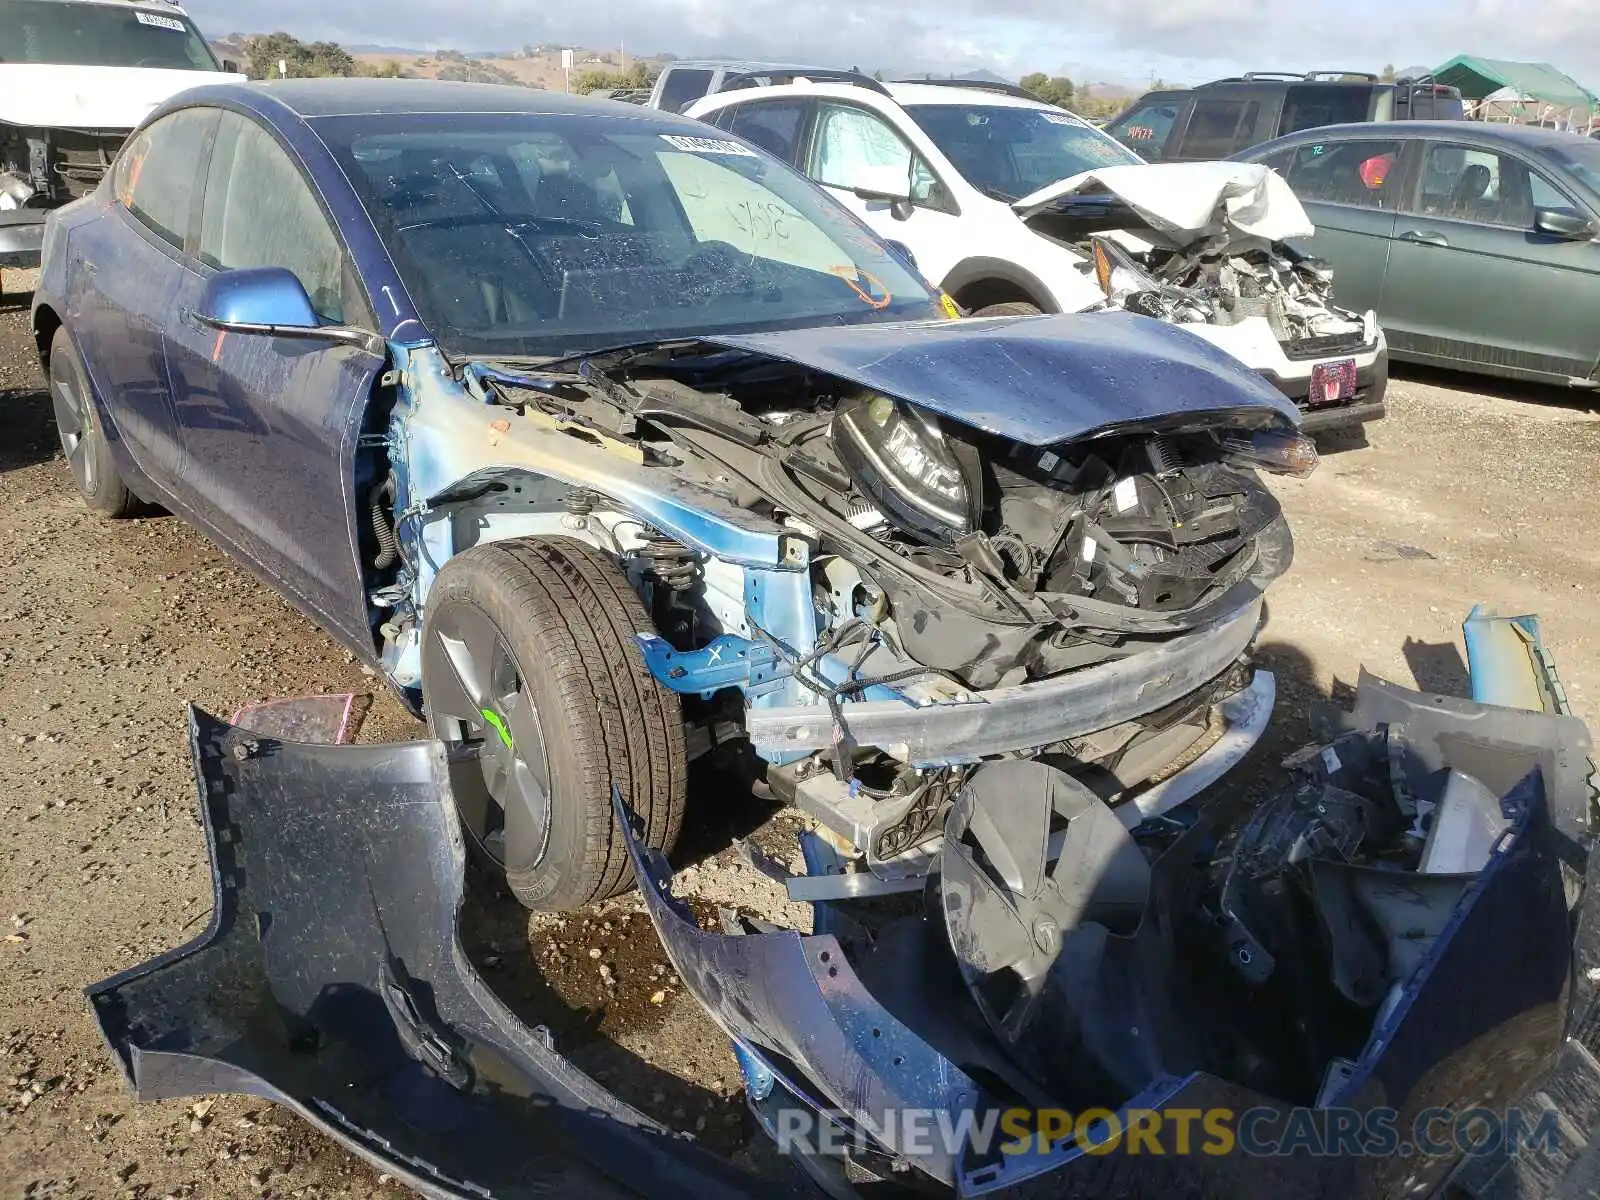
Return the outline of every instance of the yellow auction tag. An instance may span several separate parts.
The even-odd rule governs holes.
[[[952,319],[959,319],[962,315],[958,307],[952,297],[947,294],[941,292],[940,297],[940,303],[943,310],[947,316]]]

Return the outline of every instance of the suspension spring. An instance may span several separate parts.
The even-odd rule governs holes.
[[[698,558],[695,552],[665,533],[648,528],[644,534],[644,544],[632,553],[645,564],[649,570],[671,588],[680,589],[692,586],[698,578],[701,570]]]

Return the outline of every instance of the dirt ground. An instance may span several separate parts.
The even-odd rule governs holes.
[[[81,508],[62,462],[27,329],[26,278],[9,271],[0,305],[0,928],[0,1197],[368,1196],[399,1189],[273,1105],[239,1098],[134,1104],[98,1038],[81,993],[85,986],[194,936],[210,909],[209,882],[185,746],[185,703],[226,717],[250,700],[325,691],[374,695],[361,740],[414,738],[421,730],[342,649],[192,530],[170,517],[108,524]],[[1266,746],[1225,787],[1264,788],[1280,755],[1307,740],[1306,706],[1355,681],[1360,665],[1403,683],[1458,693],[1466,680],[1458,624],[1476,600],[1539,614],[1576,710],[1592,722],[1600,705],[1600,629],[1592,618],[1600,586],[1600,417],[1587,397],[1412,371],[1393,384],[1391,417],[1370,430],[1370,445],[1332,444],[1313,478],[1276,485],[1297,533],[1296,566],[1274,589],[1260,657],[1279,674],[1281,704]],[[550,1026],[558,1047],[628,1100],[759,1170],[774,1166],[743,1114],[736,1067],[724,1039],[676,984],[646,919],[629,897],[582,916],[533,919],[481,881],[474,886],[464,937],[489,981],[521,1017]],[[760,825],[756,840],[781,859],[793,857],[793,819],[741,802],[724,780],[706,776],[692,796],[686,844],[675,858],[703,906],[730,905],[778,918],[782,894],[736,859],[729,840]]]

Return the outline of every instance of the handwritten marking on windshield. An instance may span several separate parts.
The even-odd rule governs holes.
[[[727,203],[724,208],[737,229],[757,241],[788,240],[790,235],[785,226],[786,217],[798,216],[776,202],[761,203],[747,200]]]

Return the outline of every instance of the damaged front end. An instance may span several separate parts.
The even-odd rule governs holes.
[[[1067,180],[1017,202],[1016,210],[1037,233],[1077,249],[1089,257],[1107,309],[1123,310],[1186,326],[1258,368],[1306,411],[1310,430],[1380,418],[1387,379],[1387,346],[1374,312],[1352,313],[1334,303],[1334,277],[1328,264],[1297,249],[1291,240],[1311,237],[1316,231],[1288,185],[1270,169],[1252,164],[1196,163],[1104,168]]]
[[[1008,760],[977,768],[946,815],[944,846],[925,885],[904,894],[832,895],[815,904],[812,932],[773,929],[724,913],[721,930],[704,930],[672,891],[667,862],[638,841],[625,796],[613,794],[648,912],[683,983],[734,1041],[753,1115],[826,1194],[1082,1195],[1295,1196],[1545,1196],[1578,1169],[1600,1109],[1594,1026],[1600,947],[1587,881],[1595,778],[1587,729],[1570,715],[1531,620],[1475,614],[1468,628],[1475,701],[1420,694],[1362,675],[1352,711],[1322,717],[1324,742],[1289,759],[1287,783],[1251,808],[1226,794],[1131,828],[1083,786],[1045,762]],[[280,742],[195,715],[192,737],[217,899],[210,929],[194,943],[89,989],[104,1037],[142,1098],[236,1090],[273,1098],[425,1195],[740,1196],[771,1193],[608,1095],[502,1005],[466,961],[458,936],[464,860],[443,744],[317,747]],[[1511,1137],[1414,1147],[1399,1136],[1466,1113],[1512,1113],[1546,1131],[1531,1148]],[[798,896],[838,866],[824,837],[803,836],[808,874],[789,881]],[[1498,706],[1536,698],[1542,711]]]
[[[567,362],[465,364],[466,390],[432,386],[395,412],[400,614],[385,625],[395,676],[415,679],[416,631],[434,566],[482,540],[551,535],[582,538],[616,559],[647,606],[656,634],[638,638],[643,663],[660,684],[683,696],[693,744],[748,740],[772,793],[820,819],[852,866],[897,884],[926,873],[952,800],[975,765],[1000,756],[1048,760],[1140,819],[1182,802],[1248,750],[1272,710],[1272,678],[1248,663],[1266,589],[1290,564],[1293,546],[1282,512],[1256,470],[1303,474],[1316,465],[1315,447],[1294,432],[1290,405],[1224,354],[1150,321],[1114,315],[1004,323],[950,321],[754,333],[635,347]],[[1192,759],[1182,777],[1149,781]]]

